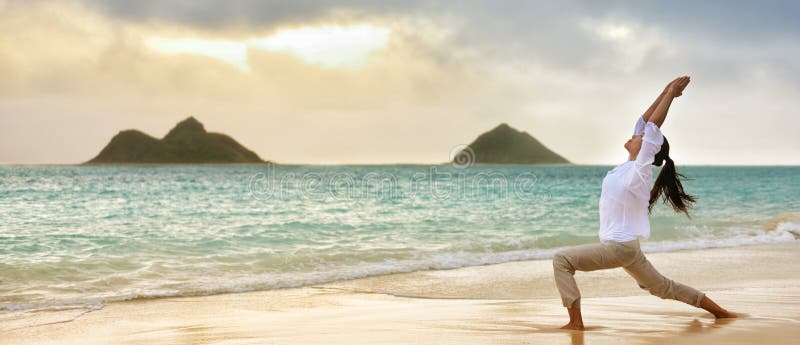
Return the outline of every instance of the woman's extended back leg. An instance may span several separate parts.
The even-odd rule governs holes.
[[[637,282],[640,288],[646,290],[651,294],[664,299],[671,299],[680,301],[694,306],[698,308],[705,294],[689,286],[676,282],[661,275],[643,254],[638,256],[634,262],[628,266],[624,267],[625,271],[633,277]]]

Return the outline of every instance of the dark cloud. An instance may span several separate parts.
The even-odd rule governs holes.
[[[581,27],[580,23],[588,19],[613,22],[632,23],[663,33],[662,38],[679,43],[698,42],[719,48],[720,53],[762,49],[766,44],[794,42],[800,33],[800,21],[796,20],[796,13],[800,13],[800,2],[783,0],[759,1],[729,1],[721,0],[699,1],[570,1],[429,1],[421,0],[387,1],[354,0],[340,1],[327,0],[285,1],[235,0],[224,1],[204,0],[183,1],[129,0],[81,0],[86,4],[116,18],[129,21],[166,21],[194,27],[210,29],[229,27],[269,28],[281,25],[323,19],[335,13],[347,13],[356,17],[388,17],[410,15],[428,18],[458,18],[463,26],[451,37],[450,46],[477,50],[483,57],[509,61],[530,60],[556,68],[583,69],[597,69],[597,62],[616,59],[613,45]],[[709,58],[690,51],[681,51],[682,57],[671,62],[664,60],[660,48],[663,42],[654,42],[641,54],[648,55],[648,64],[659,63],[704,65]],[[749,54],[752,60],[719,59],[723,66],[711,66],[716,69],[741,67],[733,62],[738,61],[745,65],[767,61],[758,59],[757,54]],[[620,72],[609,66],[608,73]]]
[[[220,1],[216,0],[168,1],[148,0],[131,1],[125,0],[80,0],[86,4],[117,18],[135,21],[161,20],[202,27],[217,27],[231,25],[273,26],[277,24],[323,17],[333,11],[342,10],[368,14],[435,14],[449,12],[474,20],[473,24],[477,27],[493,22],[492,26],[501,26],[520,36],[537,29],[548,29],[540,24],[556,22],[578,16],[634,18],[646,24],[664,27],[677,32],[699,35],[717,35],[732,38],[752,40],[761,39],[766,35],[783,36],[800,32],[800,22],[795,17],[800,11],[800,2],[788,0],[750,1],[743,0],[673,1],[550,1],[430,1],[416,0],[392,1],[348,0],[344,1],[322,0],[287,1],[239,0]]]
[[[675,34],[701,36],[712,36],[740,42],[750,42],[777,37],[795,37],[800,30],[800,23],[797,19],[797,15],[800,11],[800,2],[789,0],[748,1],[744,0],[671,1],[626,1],[618,0],[610,3],[602,2],[590,2],[586,5],[595,13],[605,12],[625,17],[636,18],[646,24],[667,28]]]
[[[116,18],[132,21],[168,21],[196,27],[214,28],[243,25],[258,28],[322,18],[336,11],[346,11],[356,13],[400,13],[410,11],[425,10],[425,3],[413,1],[342,1],[320,0],[296,1],[232,0],[228,1],[208,0],[172,1],[142,0],[138,1],[116,0],[81,0],[86,4]]]

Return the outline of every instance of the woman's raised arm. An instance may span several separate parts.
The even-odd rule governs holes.
[[[655,123],[659,128],[663,124],[673,99],[682,95],[682,92],[686,87],[690,81],[690,76],[684,76],[676,79],[670,83],[660,97],[660,100],[657,105],[650,114],[648,118],[645,118],[645,121]]]
[[[650,117],[667,92],[667,91],[669,84],[659,95],[654,101],[651,105],[644,113],[642,117],[645,123],[648,122]]]

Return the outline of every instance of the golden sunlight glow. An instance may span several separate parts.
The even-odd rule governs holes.
[[[245,72],[250,72],[250,67],[247,61],[247,50],[250,48],[290,54],[306,63],[332,68],[357,68],[366,63],[371,53],[386,47],[391,33],[390,29],[368,25],[334,26],[306,27],[279,30],[271,36],[240,41],[227,41],[194,39],[174,39],[158,37],[152,37],[146,40],[146,45],[152,50],[167,54],[197,54],[219,59]]]
[[[355,25],[353,26],[332,26],[310,27],[281,30],[267,38],[251,40],[252,46],[272,51],[285,52],[291,54],[308,63],[317,64],[327,67],[357,67],[364,64],[372,51],[386,48],[391,31],[389,29],[367,25]]]
[[[156,37],[146,40],[146,45],[152,49],[167,54],[193,54],[202,55],[218,59],[230,64],[243,71],[249,72],[250,68],[247,62],[247,46],[243,43],[232,41],[216,41],[196,39],[170,39]]]

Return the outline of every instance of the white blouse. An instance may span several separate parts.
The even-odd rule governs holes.
[[[663,136],[658,126],[651,122],[644,123],[643,119],[639,116],[633,134],[644,132],[641,148],[635,160],[630,160],[612,169],[603,180],[599,206],[600,222],[599,237],[602,242],[625,242],[634,240],[641,236],[644,240],[650,237],[650,226],[648,216],[648,208],[650,193],[652,186],[653,163],[655,154],[659,152],[663,141]]]

